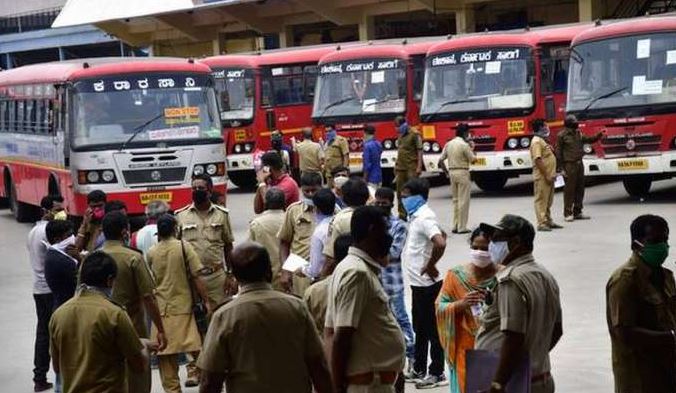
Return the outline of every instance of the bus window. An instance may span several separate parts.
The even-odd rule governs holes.
[[[561,93],[565,93],[567,89],[567,76],[569,61],[570,49],[566,46],[554,46],[543,49],[541,60],[542,85],[541,89],[543,94]]]
[[[271,81],[268,77],[264,77],[262,80],[262,84],[261,105],[264,107],[268,107],[273,105],[272,92]]]
[[[419,56],[415,56],[412,58],[413,66],[413,99],[416,101],[420,101],[422,97],[423,86],[424,82],[424,74],[425,70],[424,65],[424,54]]]
[[[23,100],[19,100],[18,102],[17,100],[17,107],[16,128],[17,132],[22,132],[26,131],[24,122],[25,120],[24,113],[25,107],[25,103]]]
[[[304,78],[305,100],[307,102],[312,102],[314,97],[316,83],[317,79],[318,71],[318,66],[313,65],[309,65],[304,67]]]
[[[305,102],[303,80],[303,68],[300,66],[291,66],[289,67],[277,67],[271,69],[272,91],[275,105],[279,106],[299,104]]]

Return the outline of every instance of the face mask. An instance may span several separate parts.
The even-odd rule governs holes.
[[[667,258],[669,254],[669,246],[665,241],[660,243],[650,244],[646,244],[640,253],[641,258],[645,263],[654,268],[657,268],[661,266]]]
[[[426,203],[425,199],[420,195],[416,195],[414,196],[410,196],[402,199],[402,203],[408,215],[412,215],[421,207]]]
[[[549,127],[542,127],[534,134],[536,135],[545,138],[549,137],[550,135],[550,131]]]
[[[208,191],[206,190],[193,190],[192,195],[193,202],[196,204],[202,204],[208,201],[209,199]]]
[[[53,217],[54,220],[63,220],[63,221],[67,220],[68,217],[66,211],[64,210],[57,212]]]
[[[572,129],[576,129],[578,126],[578,122],[574,121],[565,121],[564,124],[565,127]]]
[[[489,251],[490,257],[493,263],[498,264],[502,263],[505,258],[509,253],[508,241],[503,241],[495,242],[491,241],[489,244]]]
[[[374,137],[374,135],[370,134],[364,134],[363,139],[366,141],[372,140]]]
[[[405,122],[398,127],[398,131],[400,135],[405,135],[408,131],[409,127],[407,123]]]
[[[336,130],[335,130],[332,129],[327,131],[326,136],[328,141],[332,141],[337,135]]]
[[[480,268],[484,268],[490,265],[492,262],[491,254],[488,251],[471,249],[470,252],[470,262],[476,266]]]
[[[97,207],[92,210],[92,221],[96,222],[100,222],[103,218],[105,216],[105,212],[104,208],[100,207]]]
[[[310,206],[315,207],[314,202],[312,198],[310,198],[303,196],[303,202],[306,206]]]
[[[71,235],[71,236],[65,239],[60,242],[53,245],[53,248],[57,249],[63,252],[65,252],[68,247],[68,246],[75,245],[76,239],[74,235]]]

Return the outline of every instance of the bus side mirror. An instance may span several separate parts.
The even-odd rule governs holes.
[[[556,116],[555,104],[554,101],[553,97],[547,97],[545,100],[545,116],[547,121],[555,120]]]
[[[268,130],[272,131],[276,129],[276,123],[275,114],[274,110],[269,110],[267,111],[266,112],[266,122]]]

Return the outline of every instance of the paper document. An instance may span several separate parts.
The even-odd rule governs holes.
[[[556,189],[564,187],[565,183],[565,180],[563,176],[561,175],[557,175],[556,180],[555,178],[554,186]]]
[[[291,272],[295,272],[307,266],[309,266],[309,262],[303,258],[296,254],[291,253],[283,264],[282,269]]]

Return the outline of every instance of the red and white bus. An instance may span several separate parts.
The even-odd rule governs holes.
[[[311,112],[317,74],[317,63],[323,55],[333,50],[335,46],[324,45],[312,47],[288,48],[268,51],[253,55],[228,55],[211,57],[201,61],[212,69],[219,92],[226,137],[228,157],[228,174],[231,181],[238,186],[250,187],[256,184],[254,169],[254,153],[270,149],[270,134],[277,129],[284,135],[285,144],[290,145],[290,137],[299,138],[303,127],[312,127]]]
[[[370,124],[376,128],[376,137],[383,145],[382,163],[384,183],[391,182],[397,151],[396,140],[398,136],[394,123],[396,117],[402,115],[410,125],[417,125],[419,121],[419,105],[422,94],[422,85],[424,73],[424,57],[428,48],[433,44],[434,38],[427,38],[418,43],[388,44],[380,44],[376,43],[348,48],[339,48],[326,55],[320,60],[317,87],[312,116],[318,130],[323,131],[326,125],[334,124],[338,133],[348,139],[350,150],[350,166],[353,171],[362,171],[362,156],[363,132],[365,125]]]
[[[86,195],[95,188],[105,191],[109,198],[125,201],[131,215],[144,213],[144,205],[153,200],[165,200],[175,209],[191,202],[190,178],[195,172],[212,174],[217,189],[225,193],[226,181],[222,132],[210,68],[188,60],[160,58],[103,58],[99,59],[84,59],[27,66],[0,72],[0,197],[7,198],[17,219],[22,222],[32,219],[42,196],[49,194],[63,195],[69,214],[82,216],[87,208]]]
[[[575,35],[592,26],[592,24],[577,24],[511,32],[474,34],[449,39],[430,48],[426,61],[426,72],[421,113],[423,134],[426,141],[442,147],[447,141],[455,136],[455,127],[462,122],[469,123],[479,160],[471,167],[473,179],[480,188],[493,191],[502,189],[509,178],[532,172],[532,164],[528,150],[532,136],[528,123],[535,118],[545,118],[552,129],[552,141],[561,126],[565,111],[569,46]],[[439,171],[437,164],[440,155],[434,151],[424,155],[426,171]]]
[[[676,173],[676,17],[672,16],[638,18],[597,27],[579,34],[573,41],[571,59],[567,111],[579,117],[581,128],[585,133],[592,134],[604,129],[607,135],[593,146],[585,146],[589,152],[594,151],[596,156],[586,156],[585,165],[587,176],[609,176],[623,180],[626,191],[633,196],[643,196],[649,192],[652,181],[673,177]]]

